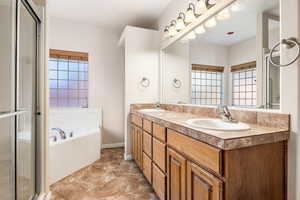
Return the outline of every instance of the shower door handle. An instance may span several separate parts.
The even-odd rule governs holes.
[[[12,117],[18,115],[18,112],[0,112],[0,119],[5,118]]]

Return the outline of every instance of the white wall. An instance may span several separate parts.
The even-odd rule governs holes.
[[[64,50],[85,52],[89,53],[89,107],[102,107],[103,111],[103,144],[124,143],[124,117],[123,113],[124,107],[124,55],[122,49],[118,46],[119,32],[114,30],[99,27],[82,23],[77,23],[60,19],[50,18],[49,33],[49,48]]]
[[[296,200],[300,199],[300,135],[299,137],[300,131],[300,62],[299,60],[291,66],[281,69],[281,110],[286,113],[291,113],[291,134],[290,139],[288,145],[288,200]],[[300,4],[299,0],[281,0],[281,38],[297,37],[299,41],[300,35]],[[283,62],[287,62],[291,60],[295,55],[295,51],[293,52],[289,51],[288,53],[283,52],[281,57]]]
[[[191,68],[189,58],[189,44],[187,43],[185,44],[181,43],[177,43],[166,49],[165,54],[165,61],[166,65],[164,66],[163,79],[163,85],[164,103],[177,103],[179,102],[190,103],[191,99],[191,81],[190,83],[191,77]],[[173,82],[175,78],[181,81],[181,87],[177,88],[173,86]]]
[[[128,117],[130,110],[130,104],[139,103],[154,103],[159,101],[159,35],[158,31],[140,28],[135,27],[127,26],[124,31],[122,35],[120,41],[120,45],[124,46],[125,56],[125,104],[124,102],[125,111],[124,115],[125,121],[125,159],[129,158],[131,153],[131,136],[129,133],[130,128],[128,125]],[[142,87],[140,83],[144,76],[146,78],[150,81],[149,88]]]

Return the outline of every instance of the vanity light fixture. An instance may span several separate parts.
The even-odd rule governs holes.
[[[203,25],[201,25],[195,29],[195,33],[198,34],[202,34],[206,32],[206,30]]]
[[[185,28],[185,15],[182,11],[180,14],[179,12],[179,15],[177,19],[176,26],[176,30],[179,31]]]
[[[237,12],[241,11],[245,8],[244,4],[243,4],[240,2],[235,2],[230,8],[231,11],[233,12]]]
[[[163,37],[165,38],[169,38],[170,34],[169,33],[169,26],[166,26],[164,30]]]
[[[197,0],[197,1],[195,5],[195,14],[197,15],[201,15],[207,11],[206,0]]]
[[[212,28],[216,26],[217,24],[215,17],[212,17],[212,18],[206,21],[205,23],[205,27],[210,28]]]
[[[230,18],[230,12],[228,8],[223,9],[221,12],[218,13],[217,18],[219,20],[226,20]]]
[[[190,3],[185,15],[185,21],[186,23],[190,23],[194,21],[196,19],[195,12],[195,5],[192,3]]]
[[[196,38],[196,35],[194,31],[192,31],[187,35],[187,39],[192,40]]]
[[[208,4],[210,5],[214,5],[218,3],[218,0],[208,0]]]
[[[169,33],[170,37],[174,37],[177,33],[176,26],[176,22],[177,24],[176,20],[172,20],[171,23],[170,27],[169,28]]]

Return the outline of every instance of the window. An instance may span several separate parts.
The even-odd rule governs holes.
[[[50,102],[50,107],[88,107],[88,53],[83,53],[66,51],[54,50],[50,50],[49,70]]]
[[[234,66],[231,68],[232,74],[232,101],[234,106],[247,107],[255,107],[257,103],[256,102],[256,62],[250,62],[252,63],[247,63],[240,65]]]
[[[192,100],[192,104],[207,105],[220,105],[222,102],[222,87],[223,75],[224,67],[211,66],[205,65],[199,65],[193,64],[192,67]]]

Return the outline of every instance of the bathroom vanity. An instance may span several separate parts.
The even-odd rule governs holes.
[[[193,106],[163,104],[160,111],[144,109],[155,107],[151,105],[135,105],[131,106],[131,123],[132,152],[133,158],[161,200],[223,200],[249,200],[281,200],[286,199],[287,149],[287,141],[289,137],[289,115],[267,112],[243,110],[230,110],[234,118],[249,125],[251,129],[240,131],[225,131],[200,128],[188,124],[186,120],[197,118],[217,118],[217,109],[213,107]]]

